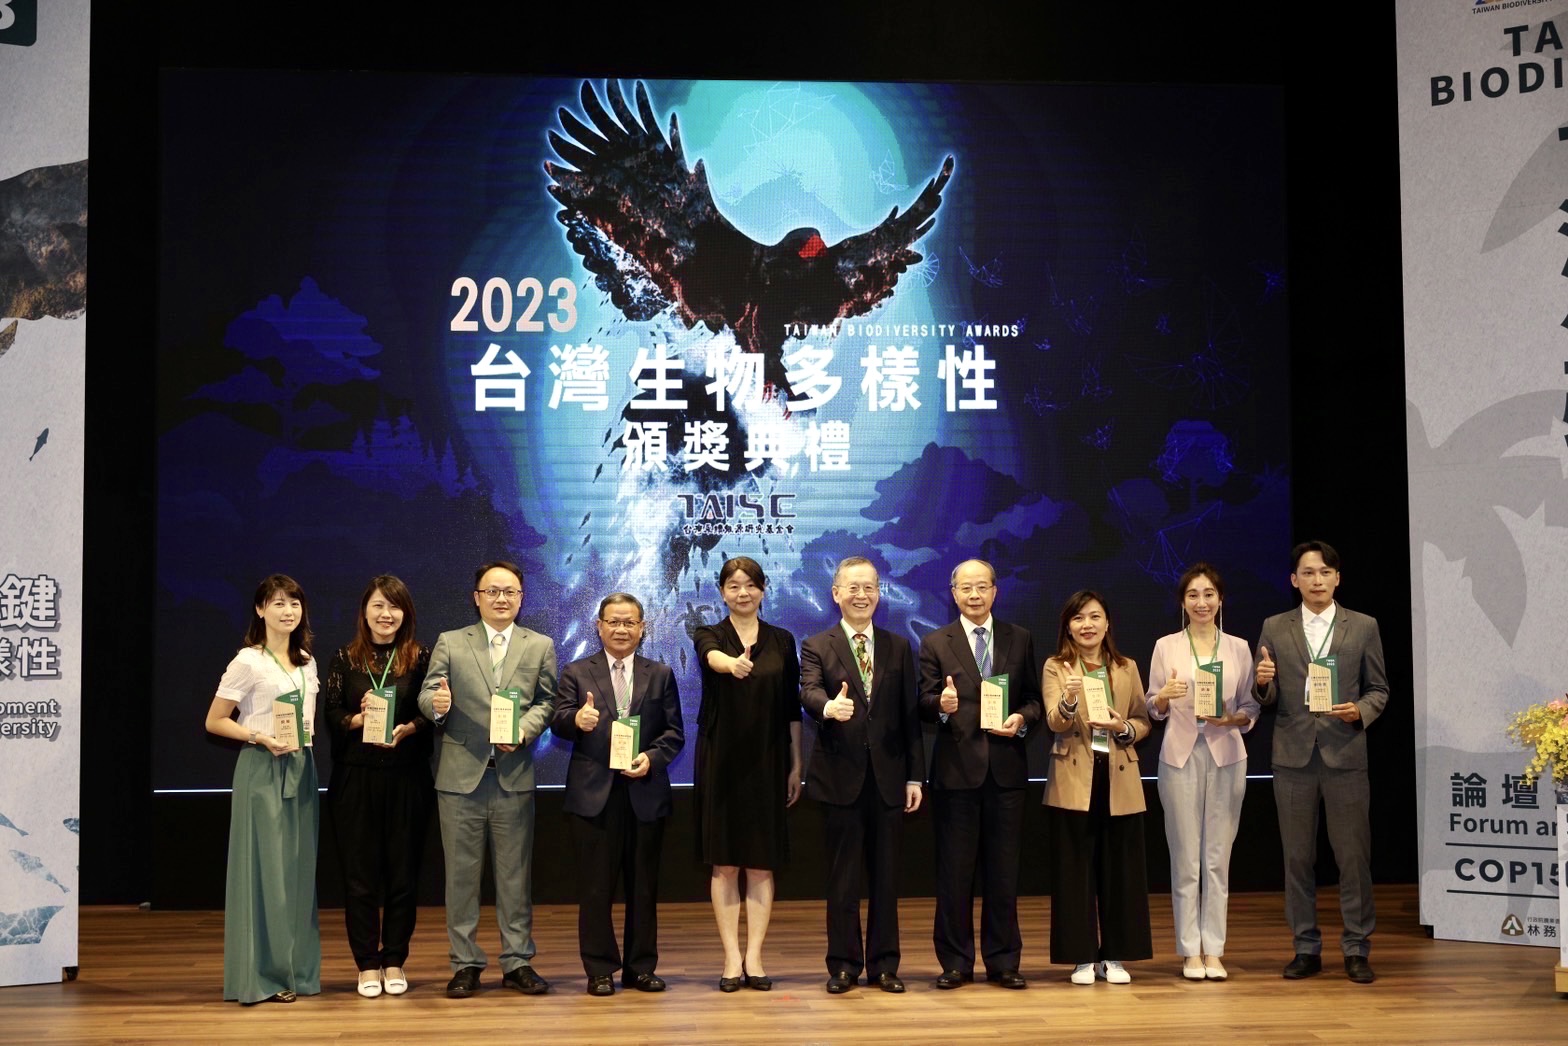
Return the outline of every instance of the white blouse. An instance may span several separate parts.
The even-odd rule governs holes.
[[[240,650],[227,666],[215,694],[238,705],[238,721],[243,728],[265,734],[272,733],[272,705],[274,697],[302,688],[303,677],[303,714],[314,736],[315,710],[319,687],[316,660],[287,670],[262,648],[248,647]]]

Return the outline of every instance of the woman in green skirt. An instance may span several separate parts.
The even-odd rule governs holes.
[[[319,812],[317,781],[310,736],[318,690],[317,669],[310,651],[311,637],[303,589],[290,577],[272,574],[259,585],[244,646],[228,664],[205,719],[208,733],[244,742],[234,775],[226,887],[224,951],[224,999],[244,1003],[293,1002],[297,996],[319,994],[321,957],[315,885]]]

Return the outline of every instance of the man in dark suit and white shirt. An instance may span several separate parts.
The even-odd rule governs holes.
[[[801,648],[801,703],[819,726],[806,780],[806,793],[823,803],[829,870],[827,893],[827,992],[840,995],[854,987],[863,969],[869,983],[894,994],[906,990],[899,977],[898,884],[903,816],[920,808],[925,765],[922,732],[917,710],[916,671],[910,644],[901,636],[871,624],[881,594],[876,567],[864,557],[848,557],[839,563],[830,592],[842,615],[837,625],[804,641]],[[861,937],[859,880],[863,871],[868,888],[869,916],[864,948]]]
[[[1042,720],[1041,671],[1028,630],[993,619],[991,612],[998,590],[994,567],[982,560],[968,560],[955,567],[950,579],[951,594],[962,616],[956,621],[923,637],[920,647],[920,712],[923,719],[938,725],[930,776],[936,851],[935,951],[943,971],[935,983],[939,989],[954,989],[973,978],[975,958],[972,904],[977,867],[983,874],[981,953],[987,979],[1016,990],[1028,987],[1020,972],[1021,938],[1017,915],[1017,888],[1028,769],[1025,737]],[[1010,712],[999,729],[981,730],[981,679],[1005,674],[1008,678]]]
[[[426,682],[418,697],[419,708],[440,730],[435,784],[446,870],[446,904],[452,976],[446,990],[448,997],[463,998],[474,994],[487,958],[477,943],[481,875],[487,840],[491,851],[504,986],[531,995],[544,994],[550,987],[529,965],[536,948],[532,937],[531,864],[535,809],[533,750],[549,723],[555,700],[556,660],[552,639],[514,623],[524,595],[521,567],[497,560],[476,571],[473,598],[481,621],[440,635],[432,652]],[[514,689],[519,692],[519,744],[490,743],[492,695]]]
[[[1300,979],[1321,972],[1322,935],[1316,920],[1315,871],[1319,803],[1325,811],[1329,838],[1339,870],[1343,953],[1347,976],[1356,983],[1371,983],[1375,977],[1367,959],[1375,923],[1370,865],[1369,786],[1365,729],[1383,712],[1389,693],[1377,620],[1339,606],[1333,597],[1340,580],[1340,556],[1326,542],[1308,541],[1293,549],[1291,583],[1302,595],[1301,607],[1265,620],[1256,657],[1255,692],[1261,704],[1276,706],[1272,758],[1273,785],[1284,857],[1286,914],[1294,936],[1294,957],[1282,971],[1286,979]],[[1308,709],[1309,666],[1331,658],[1338,685],[1329,711],[1315,714]]]
[[[664,991],[666,984],[657,974],[657,888],[664,827],[672,808],[668,768],[684,746],[684,730],[675,673],[665,664],[637,655],[645,627],[643,606],[635,596],[619,591],[600,601],[596,625],[603,649],[563,667],[551,729],[556,736],[574,743],[565,786],[565,807],[579,860],[579,943],[590,996],[612,996],[614,972],[622,970],[622,985],[646,992]],[[612,724],[638,716],[638,750],[627,770],[610,769]],[[618,878],[625,892],[624,963],[612,921],[612,905]]]

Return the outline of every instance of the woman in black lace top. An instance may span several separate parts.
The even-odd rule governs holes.
[[[359,973],[358,992],[365,997],[406,992],[408,985],[403,969],[415,923],[419,867],[434,794],[430,766],[433,725],[418,712],[417,701],[431,653],[415,639],[415,609],[407,587],[394,575],[374,577],[363,594],[355,639],[333,656],[323,689],[325,721],[330,731],[333,763],[328,795],[332,826],[344,882],[347,932]],[[391,722],[377,739],[378,712]]]

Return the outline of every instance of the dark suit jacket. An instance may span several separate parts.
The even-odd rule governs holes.
[[[613,686],[606,654],[602,649],[591,656],[570,663],[561,670],[551,728],[556,736],[574,743],[565,785],[565,811],[585,817],[595,817],[603,810],[620,771],[609,769],[611,723],[617,718]],[[674,673],[668,666],[635,654],[632,659],[632,691],[628,714],[640,716],[640,750],[649,754],[650,772],[641,778],[625,778],[634,815],[641,821],[651,821],[671,814],[671,787],[668,768],[683,748],[684,732],[678,688]],[[586,734],[578,729],[574,717],[591,691],[600,718],[594,730]]]
[[[980,673],[961,620],[926,635],[920,644],[920,715],[925,721],[938,724],[931,769],[931,784],[943,788],[977,788],[983,784],[988,768],[1001,787],[1022,788],[1028,783],[1027,735],[1004,738],[980,729]],[[1021,713],[1028,733],[1038,732],[1043,714],[1040,686],[1042,665],[1036,660],[1031,635],[1026,629],[993,618],[992,675],[1009,674],[1011,711]],[[959,700],[958,710],[941,723],[940,695],[948,675],[952,675]]]
[[[869,705],[850,643],[841,625],[804,640],[801,649],[801,704],[818,726],[816,739],[805,786],[814,799],[841,805],[853,804],[861,792],[869,760],[881,798],[889,806],[904,807],[906,782],[924,782],[925,772],[924,748],[917,708],[917,682],[913,653],[907,640],[882,628],[872,627],[872,691]],[[845,682],[856,709],[848,721],[827,720],[822,713],[827,702],[836,697]]]
[[[1346,723],[1331,715],[1314,715],[1307,710],[1304,694],[1309,658],[1299,605],[1294,609],[1265,620],[1258,645],[1267,648],[1276,663],[1276,678],[1265,688],[1253,688],[1261,705],[1276,705],[1272,759],[1274,765],[1295,769],[1307,765],[1315,745],[1321,752],[1324,765],[1338,769],[1365,769],[1367,765],[1365,730],[1383,711],[1389,694],[1379,629],[1375,618],[1337,606],[1326,653],[1336,654],[1340,702],[1355,702],[1361,714],[1360,723]]]

